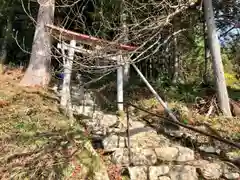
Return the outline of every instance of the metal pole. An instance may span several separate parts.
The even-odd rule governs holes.
[[[187,125],[184,124],[178,121],[173,121],[168,119],[164,119],[167,121],[175,125],[178,125],[185,128],[193,131],[204,135],[207,136],[208,136],[214,139],[224,143],[240,149],[240,143],[236,143],[230,140],[226,139],[225,139],[222,137],[213,135],[203,131],[195,128],[191,126]],[[159,117],[160,118],[164,118],[162,117],[161,116],[151,112],[145,109],[139,107],[133,104],[129,103],[125,103],[126,105],[131,106],[137,109],[147,113],[153,116]]]
[[[129,163],[130,167],[132,163],[131,154],[130,139],[130,124],[129,120],[130,122],[129,111],[129,105],[126,105],[127,120],[127,133],[128,147]]]
[[[145,83],[156,98],[164,108],[165,110],[174,121],[178,121],[178,120],[172,112],[167,106],[167,105],[158,94],[147,80],[141,72],[134,63],[133,65],[132,63],[132,65],[137,72]]]

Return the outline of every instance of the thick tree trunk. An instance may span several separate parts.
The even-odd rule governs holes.
[[[206,84],[208,84],[210,79],[209,78],[210,75],[209,74],[208,67],[210,55],[209,47],[208,43],[207,32],[206,23],[207,22],[203,21],[203,29],[204,45],[204,63],[203,78],[203,82]],[[203,13],[204,11],[204,10],[203,8]],[[204,8],[204,4],[203,7]]]
[[[125,11],[125,2],[126,1],[122,0],[122,12],[121,16],[122,30],[123,39],[123,43],[127,43],[128,41],[128,34],[127,19],[127,13]],[[123,80],[125,84],[127,84],[129,80],[130,72],[130,67],[129,63],[126,63],[123,67]],[[124,61],[128,59],[125,54],[124,56],[123,54],[123,57]]]
[[[7,20],[7,23],[4,29],[5,29],[3,42],[2,43],[0,51],[0,74],[2,74],[4,70],[3,67],[7,57],[7,46],[12,30],[12,13],[10,13]]]
[[[212,55],[213,63],[214,76],[215,78],[218,95],[218,99],[220,107],[224,115],[228,116],[232,116],[229,103],[229,99],[224,75],[224,70],[222,62],[220,47],[215,24],[213,10],[212,4],[212,0],[204,0],[204,8],[205,18],[207,26],[208,32],[208,37],[211,55]]]
[[[6,60],[7,54],[7,39],[8,38],[4,37],[1,47],[0,54],[1,55],[0,58],[0,74],[3,74],[4,70],[4,64]]]
[[[37,23],[34,38],[32,48],[32,53],[30,59],[29,65],[25,74],[20,84],[24,86],[45,86],[49,83],[51,75],[51,37],[49,33],[47,31],[45,27],[46,24],[53,24],[54,19],[55,1],[56,0],[38,0],[39,5],[39,10],[37,19]]]

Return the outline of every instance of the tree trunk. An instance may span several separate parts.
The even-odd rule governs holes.
[[[177,43],[177,38],[175,35],[173,39],[173,44],[174,48],[173,49],[174,53],[173,51],[174,64],[173,71],[173,76],[172,83],[175,84],[179,81],[179,71],[180,73],[179,68],[179,59]]]
[[[6,24],[4,29],[5,29],[3,41],[1,46],[0,55],[0,74],[2,74],[4,70],[3,67],[7,57],[7,46],[12,30],[12,13],[10,13],[7,19],[7,24]]]
[[[122,12],[121,16],[122,30],[123,39],[123,43],[127,43],[128,41],[128,32],[127,21],[126,23],[127,19],[127,13],[125,11],[125,6],[124,8],[125,2],[126,1],[122,0]],[[129,80],[130,71],[130,67],[129,63],[126,63],[123,67],[123,80],[125,84],[127,84]],[[125,54],[124,56],[123,54],[123,57],[124,61],[128,59]]]
[[[204,65],[203,78],[203,82],[206,84],[208,84],[210,80],[209,77],[210,75],[208,70],[208,66],[210,55],[209,47],[208,43],[207,34],[206,23],[207,22],[203,21],[203,29],[204,45]],[[203,13],[204,11],[204,4],[203,6]]]
[[[54,19],[55,1],[56,0],[38,0],[39,5],[39,10],[37,19],[37,23],[35,33],[32,47],[32,51],[29,64],[26,72],[20,84],[24,86],[45,86],[49,83],[51,75],[51,36],[45,27],[46,24],[53,24]]]
[[[8,41],[6,36],[5,36],[2,43],[0,53],[1,57],[0,58],[0,74],[3,74],[4,70],[4,64],[6,60],[7,54],[7,43]]]
[[[224,115],[228,116],[232,116],[230,108],[228,95],[224,74],[224,70],[222,62],[221,53],[219,42],[216,29],[214,17],[212,4],[212,0],[204,0],[204,8],[205,18],[207,26],[208,32],[208,37],[211,55],[212,55],[213,65],[214,74],[218,95],[218,99],[220,107]]]

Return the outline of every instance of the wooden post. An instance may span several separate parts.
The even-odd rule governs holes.
[[[117,70],[117,94],[118,110],[119,112],[123,112],[124,108],[123,105],[122,101],[123,103],[123,67],[121,62],[122,60],[122,56],[120,56],[118,62],[119,66],[120,65]]]
[[[72,115],[73,117],[72,110],[71,98],[70,85],[71,80],[72,66],[74,58],[75,49],[76,45],[76,40],[71,40],[70,45],[70,47],[68,47],[68,57],[69,58],[63,57],[64,61],[64,76],[62,89],[61,96],[61,101],[60,103],[61,107],[65,109],[71,119]],[[63,56],[65,55],[65,49],[66,48],[62,47],[62,52]]]

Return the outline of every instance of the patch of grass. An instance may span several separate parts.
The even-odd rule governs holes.
[[[77,124],[71,126],[68,118],[59,112],[58,105],[55,96],[49,92],[43,89],[31,88],[26,88],[18,86],[18,81],[4,77],[0,77],[0,102],[8,102],[0,107],[0,179],[49,179],[53,180],[70,179],[83,179],[93,173],[94,169],[100,161],[91,155],[83,145],[88,142],[88,138],[84,133],[81,127]],[[79,171],[76,170],[78,166],[81,167]]]
[[[228,137],[239,141],[240,124],[240,120],[238,117],[230,118],[226,118],[220,115],[213,114],[209,117],[205,117],[208,111],[209,106],[203,107],[206,108],[206,113],[201,115],[196,112],[200,109],[195,109],[194,104],[197,103],[197,97],[206,97],[205,92],[207,88],[200,88],[200,86],[192,86],[192,91],[190,87],[191,86],[183,87],[183,84],[182,87],[168,88],[168,91],[165,91],[163,95],[161,93],[160,96],[165,96],[168,102],[168,106],[172,111],[177,112],[177,116],[182,123],[193,124],[197,124],[206,123],[212,128],[220,132],[223,137]],[[152,94],[146,87],[144,91],[142,86],[139,90],[135,87],[133,94],[137,93],[136,99],[133,99],[133,103],[145,109],[150,109],[151,112],[158,114],[154,109],[151,109],[153,106],[158,107],[160,104]],[[146,113],[135,109],[135,115],[142,117],[148,117]],[[239,92],[238,90],[235,94],[235,99]],[[231,98],[233,93],[230,93]],[[154,89],[158,92],[157,88]],[[145,92],[142,95],[141,92]],[[147,96],[144,94],[148,94]],[[211,100],[211,95],[210,98]]]

